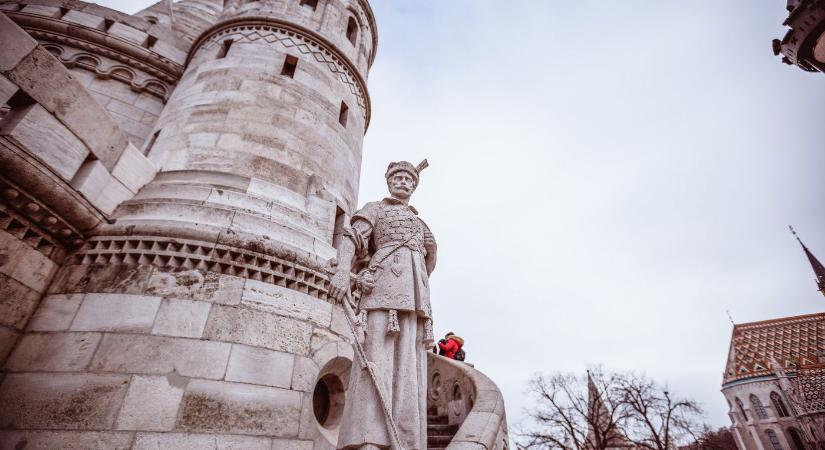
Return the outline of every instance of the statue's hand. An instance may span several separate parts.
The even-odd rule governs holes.
[[[338,302],[342,301],[349,292],[350,284],[350,275],[348,270],[337,270],[330,280],[330,284],[329,295]]]

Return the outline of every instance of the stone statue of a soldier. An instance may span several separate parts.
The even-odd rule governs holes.
[[[426,449],[426,354],[433,345],[433,339],[428,277],[434,269],[436,260],[436,243],[429,229],[408,201],[418,185],[420,171],[427,166],[426,159],[417,167],[406,161],[390,163],[385,175],[390,196],[380,201],[368,203],[353,215],[350,227],[339,245],[337,264],[331,282],[330,295],[340,301],[348,297],[351,270],[359,274],[360,301],[358,308],[364,333],[363,346],[367,359],[373,366],[376,379],[386,399],[398,432],[399,443],[405,450]],[[387,421],[375,384],[359,361],[355,360],[339,435],[338,448],[368,450],[390,448],[391,442]]]

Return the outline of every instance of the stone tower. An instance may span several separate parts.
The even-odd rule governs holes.
[[[340,306],[328,299],[329,263],[338,234],[356,207],[363,140],[371,115],[366,79],[377,45],[375,20],[367,0],[163,0],[133,16],[76,0],[11,0],[0,6],[0,185],[0,448],[208,448],[334,449],[353,358],[352,337]],[[498,449],[508,446],[503,406],[497,387],[476,370],[431,355],[428,403],[437,443],[468,442]]]

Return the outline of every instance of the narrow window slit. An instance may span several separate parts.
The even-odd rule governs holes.
[[[310,7],[313,11],[316,10],[317,6],[317,0],[301,0],[300,3],[301,6]]]
[[[351,44],[355,45],[357,36],[358,27],[356,22],[353,17],[349,17],[346,32],[346,36],[348,40],[349,40]]]
[[[339,115],[339,123],[346,128],[348,116],[348,107],[345,102],[342,101],[341,103]]]
[[[233,40],[229,39],[222,41],[222,43],[220,49],[216,58],[217,59],[221,59],[226,57],[230,48],[233,44]]]
[[[289,77],[294,79],[295,72],[297,67],[298,61],[297,57],[290,55],[286,55],[281,74]]]

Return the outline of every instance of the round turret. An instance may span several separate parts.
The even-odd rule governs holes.
[[[195,40],[189,52],[187,68],[143,151],[160,169],[158,177],[131,202],[120,207],[116,229],[129,228],[129,233],[153,232],[158,224],[177,237],[204,239],[255,250],[302,259],[318,270],[335,254],[332,245],[336,229],[356,205],[363,138],[369,120],[370,104],[365,79],[376,50],[375,26],[371,11],[366,1],[291,1],[226,2],[220,19]]]

